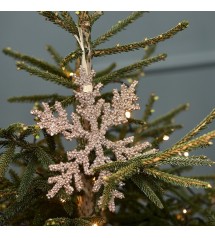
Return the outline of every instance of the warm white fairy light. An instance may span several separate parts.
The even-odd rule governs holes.
[[[125,114],[126,118],[130,118],[131,116],[131,112],[130,111],[126,111]]]
[[[208,188],[212,188],[211,184],[208,184],[207,186]]]
[[[66,201],[66,200],[61,198],[61,200],[60,198],[61,203],[65,203]]]
[[[187,157],[189,156],[189,152],[184,152],[184,156]]]
[[[169,140],[169,136],[168,135],[164,135],[163,138],[164,142],[165,141]]]
[[[186,214],[188,212],[186,211],[188,210],[184,209],[182,210],[183,214]]]
[[[92,227],[93,226],[98,226],[98,224],[97,223],[93,223]]]
[[[75,74],[72,72],[70,72],[69,75],[71,77]]]

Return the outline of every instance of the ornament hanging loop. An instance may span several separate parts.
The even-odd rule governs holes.
[[[80,21],[78,29],[79,35],[80,36],[75,35],[75,37],[82,51],[82,56],[81,63],[82,67],[86,70],[87,75],[89,75],[91,71],[92,66],[91,61],[92,54],[91,53],[91,39],[90,41],[91,35],[91,29],[90,22],[87,17],[88,15],[88,13],[86,12],[82,12],[79,17],[79,21]]]

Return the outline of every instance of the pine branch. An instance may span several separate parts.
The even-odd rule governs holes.
[[[120,53],[127,52],[140,49],[140,48],[144,48],[147,46],[155,45],[156,44],[160,42],[170,38],[174,36],[174,35],[188,27],[188,23],[187,21],[183,21],[178,24],[178,25],[166,32],[158,36],[148,39],[146,39],[143,41],[129,44],[115,47],[111,48],[99,49],[93,51],[93,56],[96,57],[100,57],[106,55],[110,55]],[[95,47],[94,45],[93,43],[93,47]]]
[[[36,163],[35,159],[31,158],[25,170],[21,179],[21,181],[20,185],[18,189],[18,196],[17,201],[21,201],[25,195],[29,192],[29,189],[31,185],[32,181],[34,177],[35,167]]]
[[[21,200],[23,201],[16,201],[11,205],[4,211],[4,216],[2,217],[0,217],[0,224],[5,225],[9,225],[6,223],[18,214],[22,213],[28,209],[28,208],[32,206],[33,203],[37,201],[38,197],[38,194],[35,192],[33,192],[28,194]]]
[[[103,12],[103,11],[97,11],[93,12],[90,16],[91,27],[104,13]]]
[[[144,111],[143,118],[142,120],[146,123],[147,122],[148,122],[149,117],[152,115],[153,109],[152,109],[155,102],[156,101],[158,100],[158,96],[157,96],[153,93],[152,93],[149,98]]]
[[[179,151],[177,152],[190,151],[197,148],[202,147],[209,146],[213,144],[211,141],[211,140],[215,138],[215,130],[213,131],[212,131],[199,137],[187,142],[177,145],[179,144],[174,145],[172,149],[170,149],[170,152]]]
[[[74,210],[74,201],[71,200],[73,199],[70,199],[68,200],[62,204],[64,209],[69,216],[71,216],[73,214]]]
[[[12,139],[10,138],[13,134],[14,133],[18,131],[19,133],[22,129],[23,131],[23,128],[24,124],[22,123],[13,123],[15,124],[11,124],[8,128],[4,129],[0,129],[0,137],[5,138],[7,138]]]
[[[144,60],[142,60],[131,65],[124,67],[105,76],[103,76],[99,78],[94,79],[94,81],[96,84],[101,83],[105,85],[106,84],[110,82],[115,82],[120,79],[123,78],[125,73],[131,72],[144,66],[147,66],[155,62],[158,62],[164,60],[168,56],[165,54],[161,54],[154,57]]]
[[[62,59],[61,66],[61,67],[65,67],[69,62],[71,62],[79,57],[81,57],[81,53],[82,53],[81,49],[78,49],[70,53]]]
[[[148,182],[146,181],[144,177],[140,176],[136,175],[138,176],[131,177],[133,178],[131,179],[136,186],[148,197],[151,202],[152,202],[160,208],[162,209],[163,208],[163,204],[162,203],[156,194],[150,186]]]
[[[68,88],[75,88],[75,86],[72,81],[65,77],[61,77],[52,73],[39,70],[38,68],[32,67],[29,66],[22,62],[17,62],[17,68],[21,70],[25,70],[26,71],[32,75],[35,75],[40,77],[45,80],[50,81],[51,81],[57,84],[62,85]]]
[[[37,157],[39,162],[40,162],[46,169],[49,165],[54,164],[54,162],[50,157],[50,156],[43,148],[39,147],[35,147],[35,148],[33,152],[36,156]]]
[[[156,164],[160,165],[163,164],[170,165],[185,166],[199,166],[197,165],[206,166],[210,166],[214,165],[214,162],[208,159],[206,159],[206,156],[188,156],[190,157],[182,156],[174,156],[176,157],[166,158],[166,159],[161,161]]]
[[[215,138],[215,131],[212,131],[208,133],[201,136],[186,143],[178,145],[177,144],[172,146],[171,148],[159,153],[158,153],[154,156],[150,158],[144,159],[143,157],[142,164],[144,166],[146,166],[159,163],[167,158],[175,156],[178,156],[179,153],[183,153],[189,151],[191,151],[195,149],[200,147],[212,145],[211,140]],[[138,160],[142,156],[138,156],[136,159]]]
[[[189,108],[189,104],[183,104],[179,106],[175,109],[174,109],[165,115],[158,118],[152,121],[148,124],[149,127],[158,125],[160,123],[166,122],[172,120],[173,116],[174,117],[181,112],[188,109]]]
[[[39,127],[38,127],[35,125],[31,126],[31,125],[29,126],[23,125],[22,130],[21,128],[20,134],[18,138],[20,139],[18,140],[24,140],[24,138],[30,135],[34,135],[39,134],[39,129],[40,131]]]
[[[64,107],[68,107],[67,106],[72,104],[76,102],[76,98],[73,96],[67,96],[64,100],[60,101],[62,106]]]
[[[135,161],[135,162],[123,167],[116,172],[108,176],[106,180],[107,184],[105,185],[101,202],[101,208],[103,208],[103,209],[107,207],[109,200],[110,202],[112,192],[120,182],[130,178],[134,175],[137,174],[141,165],[141,161]]]
[[[58,12],[44,11],[40,11],[39,14],[43,16],[48,20],[53,23],[59,26],[63,29],[73,34],[74,35],[78,35],[78,32],[77,27],[74,21],[68,12],[62,12],[59,14]]]
[[[186,187],[192,187],[207,188],[211,188],[211,186],[209,183],[195,179],[188,178],[180,176],[178,176],[170,174],[154,169],[146,168],[148,169],[144,169],[144,172],[148,174],[148,175],[152,175],[152,176],[165,182],[168,183],[179,186]]]
[[[92,47],[94,48],[102,43],[103,43],[113,36],[127,27],[128,25],[132,23],[139,18],[145,13],[140,11],[138,12],[139,11],[135,12],[134,12],[126,18],[120,21],[118,21],[118,23],[113,26],[105,33],[92,42]]]
[[[8,146],[6,150],[0,157],[0,177],[3,177],[4,176],[6,171],[9,166],[10,163],[15,151],[15,144],[11,142]]]
[[[23,60],[21,61],[26,62],[43,70],[62,77],[65,77],[65,75],[63,71],[57,67],[46,62],[40,59],[35,58],[27,55],[22,54],[16,51],[14,51],[10,48],[6,48],[2,51],[7,55],[16,59]]]
[[[50,186],[47,182],[47,179],[46,178],[42,179],[41,177],[38,177],[34,178],[32,182],[32,187],[33,185],[34,189],[40,190],[44,193],[45,193],[49,192],[47,191],[50,190]]]
[[[62,62],[62,57],[60,55],[51,45],[47,45],[46,48],[47,51],[49,52],[53,59],[56,63],[56,64],[60,66],[61,60]]]
[[[206,128],[208,124],[212,123],[212,122],[215,117],[215,109],[213,109],[211,113],[205,118],[192,130],[186,135],[178,142],[177,143],[176,145],[185,143],[187,141],[191,139],[196,135],[202,130]]]
[[[56,94],[51,94],[49,95],[40,95],[24,96],[12,97],[8,99],[8,102],[14,103],[15,101],[15,103],[19,102],[24,103],[41,102],[57,101],[61,101],[60,102],[71,97],[65,96],[64,96]]]
[[[56,149],[56,145],[54,137],[49,135],[46,131],[46,130],[43,129],[42,132],[43,130],[43,134],[45,138],[50,151],[50,154],[53,154],[54,153]]]
[[[116,68],[116,63],[113,63],[105,69],[101,71],[97,72],[95,78],[97,78],[107,75],[105,74],[109,74],[112,70]]]
[[[15,192],[14,188],[6,188],[8,189],[0,190],[0,200],[9,200],[14,199],[14,198],[16,194],[16,190]]]
[[[155,128],[147,130],[146,130],[138,136],[141,136],[143,138],[153,137],[154,138],[161,135],[162,139],[164,134],[167,135],[168,135],[172,132],[177,129],[181,129],[182,127],[181,125],[178,124],[174,125],[169,125]]]
[[[72,219],[71,219],[64,217],[61,217],[57,218],[52,218],[47,220],[44,225],[47,226],[71,226],[72,222]]]
[[[69,13],[68,11],[64,11],[60,12],[62,18],[63,24],[67,30],[67,31],[73,33],[71,34],[77,35],[78,33],[77,26],[72,17]]]
[[[117,171],[121,168],[127,165],[128,165],[128,161],[123,162],[121,161],[112,161],[114,162],[103,164],[105,165],[101,165],[93,169],[94,172],[97,172],[107,170],[112,172],[116,172]]]
[[[15,186],[20,184],[20,178],[18,174],[12,169],[9,169],[9,171],[10,179]]]

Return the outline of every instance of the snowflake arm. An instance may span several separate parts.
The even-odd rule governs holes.
[[[54,117],[54,116],[51,109],[47,103],[42,103],[43,107],[44,107],[44,111],[36,110],[32,110],[31,113],[32,114],[36,115],[40,121],[40,122],[37,123],[40,128],[42,129],[46,129],[48,134],[53,135],[64,132],[66,130],[72,129],[71,128],[71,126],[68,121],[66,112],[62,107],[61,103],[57,102],[56,101],[54,106],[58,114],[58,117]]]
[[[48,192],[47,197],[50,198],[54,197],[59,190],[63,187],[64,187],[67,194],[72,194],[74,190],[74,189],[71,185],[70,186],[72,177],[74,177],[76,188],[79,191],[81,191],[83,187],[83,184],[81,179],[79,166],[76,162],[64,163],[61,162],[60,164],[50,165],[49,167],[50,171],[59,171],[61,174],[57,176],[51,177],[48,179],[48,183],[52,184],[55,183],[54,187]]]

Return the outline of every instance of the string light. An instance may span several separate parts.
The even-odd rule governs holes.
[[[70,72],[69,75],[71,77],[75,74],[72,72]]]
[[[186,214],[188,212],[186,211],[188,210],[184,209],[182,210],[183,214]]]
[[[163,138],[164,142],[165,141],[169,140],[169,136],[168,135],[164,135]]]
[[[27,125],[26,127],[25,125],[23,128],[24,131],[28,129]]]
[[[66,201],[66,200],[61,198],[61,200],[60,198],[61,203],[65,203]]]
[[[92,227],[93,226],[98,226],[98,224],[97,223],[93,223]]]
[[[208,188],[212,188],[211,184],[208,184],[207,186]]]
[[[131,112],[130,111],[126,111],[125,114],[126,118],[130,118],[131,116]]]
[[[184,152],[184,156],[187,157],[189,156],[189,152]]]

